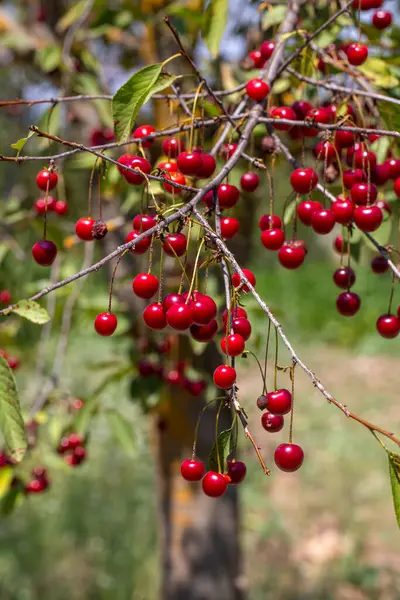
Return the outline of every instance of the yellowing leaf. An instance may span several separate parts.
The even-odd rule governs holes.
[[[3,498],[9,489],[14,476],[14,473],[12,467],[8,466],[0,469],[0,499]]]
[[[46,310],[37,303],[33,301],[27,300],[21,300],[11,312],[12,312],[36,324],[42,325],[49,321],[50,317]]]

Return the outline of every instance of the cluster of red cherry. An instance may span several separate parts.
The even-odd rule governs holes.
[[[84,438],[79,434],[75,433],[71,433],[62,438],[58,447],[57,452],[62,456],[64,460],[69,466],[74,467],[79,465],[86,460],[87,456],[87,452],[85,446],[85,442]]]

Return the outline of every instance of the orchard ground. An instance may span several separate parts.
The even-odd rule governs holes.
[[[264,477],[251,447],[242,442],[242,454],[248,466],[248,476],[240,488],[243,529],[243,552],[249,600],[398,600],[400,562],[398,552],[398,532],[393,511],[386,457],[365,428],[349,420],[312,388],[309,380],[299,369],[296,373],[295,439],[305,448],[306,458],[302,469],[294,474],[285,474],[274,468],[271,478]],[[152,436],[138,408],[129,401],[127,379],[120,380],[97,397],[104,406],[121,408],[134,427],[135,451],[130,456],[116,447],[102,418],[96,422],[88,447],[89,463],[71,472],[52,468],[52,488],[45,496],[33,497],[2,522],[0,533],[0,590],[2,600],[127,600],[155,600],[159,583],[159,563]],[[373,316],[383,302],[379,287],[391,285],[389,274],[382,279],[359,267],[357,289],[363,292],[364,307],[354,319],[346,320],[335,313],[335,288],[330,278],[337,259],[317,264],[309,255],[310,265],[293,274],[264,266],[256,268],[257,288],[276,310],[302,356],[339,400],[366,418],[396,431],[400,422],[400,408],[398,402],[396,341],[384,341],[375,333]],[[92,389],[104,375],[93,366],[99,360],[125,358],[127,345],[122,337],[102,340],[101,357],[98,339],[92,327],[81,328],[92,308],[83,309],[75,324],[65,372],[66,383],[72,380],[83,391]],[[255,401],[260,392],[256,367],[250,356],[239,371],[238,381],[244,405],[249,412],[252,430],[261,445],[267,464],[272,465],[273,448],[286,437],[287,433],[269,434],[262,429]],[[22,389],[31,375],[29,355],[18,376]],[[279,363],[286,364],[283,351]],[[283,384],[289,377],[281,374]],[[246,308],[253,303],[247,298]]]

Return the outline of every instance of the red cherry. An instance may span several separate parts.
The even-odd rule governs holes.
[[[191,335],[194,340],[201,342],[207,342],[211,341],[214,337],[218,329],[218,325],[216,320],[212,320],[211,322],[206,325],[199,325],[195,324],[191,325],[190,330]]]
[[[389,178],[392,179],[397,179],[400,175],[400,159],[396,159],[392,158],[385,161],[389,168]]]
[[[175,304],[170,307],[166,313],[166,320],[169,326],[177,330],[182,331],[188,329],[193,323],[193,310],[189,304]]]
[[[264,60],[268,60],[272,55],[274,51],[275,47],[275,42],[271,41],[266,41],[261,44],[259,50]]]
[[[29,494],[34,493],[40,493],[44,491],[48,488],[48,481],[44,479],[35,479],[31,481],[25,486],[25,493]]]
[[[81,218],[76,222],[75,229],[76,234],[81,240],[86,241],[93,241],[93,235],[92,231],[95,220],[89,217],[85,218]]]
[[[354,270],[350,267],[346,266],[340,268],[335,271],[333,276],[334,282],[339,288],[344,289],[348,289],[354,285],[356,278]]]
[[[115,331],[117,327],[117,317],[112,313],[108,312],[104,312],[97,315],[94,322],[94,327],[97,333],[102,336],[108,336],[112,335]]]
[[[252,286],[255,287],[256,283],[256,278],[254,274],[250,270],[243,268],[242,270],[244,274],[249,281]],[[239,273],[235,272],[232,277],[232,283],[234,287],[238,287],[241,283],[241,279]],[[248,293],[249,289],[247,285],[243,285],[243,287],[241,288],[243,292]]]
[[[304,120],[307,115],[313,108],[313,106],[309,103],[305,101],[301,100],[293,103],[292,108],[296,114],[298,120]]]
[[[336,222],[345,225],[349,224],[352,221],[354,209],[355,208],[354,203],[348,198],[343,199],[340,195],[332,204],[331,208],[333,213],[334,213]]]
[[[376,29],[381,30],[388,28],[392,23],[392,13],[388,11],[383,11],[379,10],[373,14],[372,21],[372,23]]]
[[[232,319],[242,317],[247,318],[247,313],[245,309],[239,306],[237,306],[232,309],[231,313]],[[222,316],[224,326],[225,328],[228,316],[228,311],[229,310],[225,309]]]
[[[395,193],[398,198],[400,198],[400,177],[395,180],[393,188]]]
[[[217,194],[220,208],[223,209],[227,208],[231,208],[236,205],[239,199],[240,195],[240,191],[236,186],[229,184],[221,184],[218,188]]]
[[[279,249],[278,254],[278,259],[281,265],[286,268],[291,269],[296,269],[301,266],[304,261],[306,253],[303,247],[296,245],[292,243],[286,243]]]
[[[369,10],[373,8],[379,8],[383,5],[383,0],[353,0],[352,8],[359,9],[363,11]]]
[[[175,256],[179,257],[186,253],[187,240],[185,235],[181,233],[172,234],[172,233],[165,236],[165,239],[163,243],[163,247],[166,254],[173,257]]]
[[[181,474],[184,479],[191,482],[195,481],[199,481],[202,479],[205,470],[202,462],[198,460],[190,459],[192,460],[186,460],[182,462],[181,467]]]
[[[280,217],[276,215],[262,215],[259,221],[259,228],[263,231],[267,229],[273,229],[280,228],[282,227],[282,223]]]
[[[158,169],[166,171],[170,173],[175,173],[178,171],[178,167],[176,162],[174,161],[162,161],[164,162],[160,162],[157,166]]]
[[[372,271],[376,274],[381,274],[386,272],[389,268],[388,262],[386,258],[385,257],[381,255],[377,255],[372,259],[371,263],[371,267]]]
[[[242,190],[249,192],[253,192],[254,191],[258,188],[260,181],[259,176],[255,173],[249,171],[245,173],[241,176],[240,183]]]
[[[50,190],[54,189],[58,182],[58,174],[51,170],[45,169],[39,172],[36,177],[36,181],[37,187],[43,191]]]
[[[237,144],[235,143],[227,143],[229,144],[224,144],[221,151],[221,156],[226,160],[227,160],[232,157],[235,152],[237,148]]]
[[[362,183],[357,183],[352,186],[350,192],[350,196],[352,201],[359,206],[364,206],[369,203],[371,204],[375,202],[377,198],[378,192],[376,187],[374,184]]]
[[[290,392],[286,389],[282,388],[267,394],[267,410],[271,413],[275,415],[284,415],[290,412],[292,405],[292,396]]]
[[[202,481],[202,487],[204,492],[207,496],[214,497],[218,497],[222,496],[225,492],[228,486],[228,482],[224,475],[213,471],[208,471],[205,475]]]
[[[42,266],[50,266],[54,261],[56,257],[57,253],[57,248],[55,244],[51,241],[47,240],[41,240],[36,242],[32,248],[32,255],[36,263]]]
[[[184,381],[184,387],[188,393],[195,397],[197,397],[201,395],[205,390],[207,386],[207,382],[204,380],[195,381],[191,381],[186,378]]]
[[[133,135],[134,138],[138,138],[141,140],[141,144],[143,148],[147,148],[151,147],[154,141],[155,140],[151,139],[143,141],[142,138],[144,138],[152,134],[156,131],[154,127],[150,125],[142,125],[134,130]]]
[[[333,245],[337,253],[341,254],[344,252],[345,248],[345,243],[344,239],[342,235],[338,235],[335,239]]]
[[[282,229],[278,228],[276,229],[269,229],[262,232],[261,237],[261,241],[264,247],[269,250],[274,251],[278,250],[283,244],[285,240],[285,235]]]
[[[147,231],[153,227],[156,226],[157,222],[153,216],[147,215],[138,214],[134,218],[132,223],[133,229],[141,233]]]
[[[245,463],[241,461],[231,460],[233,461],[227,460],[227,475],[229,476],[231,484],[238,484],[242,482],[246,476],[247,470]]]
[[[245,347],[245,342],[243,338],[240,334],[231,334],[227,336],[224,336],[221,340],[220,344],[222,352],[227,355],[233,357],[239,356],[239,355],[243,354]]]
[[[201,162],[201,166],[196,173],[197,177],[202,179],[206,179],[212,176],[215,170],[216,166],[216,162],[214,157],[209,154],[205,153],[200,153]]]
[[[37,479],[47,479],[47,469],[41,466],[37,466],[32,469],[32,476]]]
[[[346,52],[349,63],[354,66],[360,66],[365,62],[368,57],[368,49],[364,44],[354,43],[349,45]]]
[[[183,140],[176,138],[168,138],[163,141],[162,146],[162,150],[164,154],[171,158],[176,158],[180,152],[185,151],[185,146]]]
[[[217,306],[214,300],[210,296],[200,293],[196,291],[190,301],[190,306],[193,312],[193,322],[198,325],[206,325],[216,317],[217,313]]]
[[[219,365],[215,370],[213,375],[213,379],[214,383],[218,388],[223,389],[228,389],[232,387],[236,380],[236,373],[235,369],[229,366],[223,365]]]
[[[166,313],[171,306],[178,304],[184,304],[186,299],[185,298],[182,294],[168,294],[163,301],[163,309],[165,313]]]
[[[336,221],[334,211],[327,209],[321,209],[313,212],[311,220],[311,225],[314,231],[319,234],[327,234],[331,232],[334,226]]]
[[[46,199],[44,198],[39,198],[35,203],[34,205],[35,209],[38,214],[44,214],[46,211]],[[57,203],[56,201],[53,197],[49,196],[47,198],[47,212],[54,211]]]
[[[321,203],[317,201],[310,200],[306,200],[299,203],[297,207],[297,214],[300,220],[304,225],[309,226],[311,225],[311,221],[312,215],[315,211],[320,210],[323,208]]]
[[[297,120],[297,116],[295,111],[290,107],[281,106],[283,107],[277,107],[271,110],[271,117],[278,119]],[[276,130],[283,131],[289,131],[294,125],[275,123],[274,121],[273,126]]]
[[[339,130],[335,132],[334,140],[335,144],[338,148],[347,148],[353,146],[355,141],[355,137],[353,133],[349,131],[343,131]]]
[[[234,237],[238,233],[240,224],[236,218],[230,217],[221,218],[220,224],[221,226],[221,234],[224,239],[230,239]]]
[[[195,176],[202,167],[202,161],[200,153],[196,152],[181,152],[177,158],[177,164],[179,169],[184,175]]]
[[[65,202],[60,200],[56,202],[55,201],[54,210],[59,216],[63,216],[67,214],[68,212],[68,204]]]
[[[232,320],[232,328],[233,332],[241,335],[246,342],[249,338],[252,330],[251,325],[248,319],[244,317],[237,317]]]
[[[118,158],[117,162],[119,163],[117,167],[121,175],[124,175],[126,171],[123,167],[127,166],[129,167],[131,162],[133,158],[133,156],[129,154],[123,154]]]
[[[284,424],[284,417],[280,415],[274,415],[268,412],[264,412],[261,418],[261,423],[263,428],[267,431],[271,433],[279,432],[283,428]]]
[[[315,188],[318,182],[318,175],[313,169],[309,168],[298,168],[293,171],[291,175],[290,181],[293,188],[297,193],[302,194],[306,194],[311,192],[311,190]]]
[[[384,314],[379,317],[377,321],[376,326],[378,333],[383,337],[388,339],[392,339],[398,336],[400,329],[400,319],[394,315],[388,314]]]
[[[251,51],[248,55],[248,58],[252,60],[254,68],[260,68],[260,69],[264,67],[266,61],[259,50],[253,50],[255,51]]]
[[[355,209],[354,214],[354,221],[355,223],[361,231],[372,232],[378,229],[382,222],[383,218],[383,214],[381,209],[375,205],[370,206],[359,206]]]
[[[301,447],[298,445],[290,443],[283,443],[278,446],[275,451],[274,455],[274,459],[276,464],[282,471],[289,472],[293,472],[299,469],[303,463],[304,457],[304,453]]]
[[[143,319],[147,326],[152,329],[157,330],[161,330],[166,328],[167,322],[165,316],[163,307],[161,303],[151,303],[144,309],[143,314]]]
[[[90,142],[91,146],[102,146],[107,144],[111,142],[115,139],[113,130],[109,128],[100,129],[96,127],[91,133],[90,138]]]
[[[371,180],[375,185],[380,186],[384,186],[390,178],[390,169],[387,163],[377,164],[375,170],[371,172]]]
[[[359,148],[354,153],[351,159],[352,163],[351,164],[355,167],[363,170],[364,171],[368,172],[368,168],[372,173],[376,168],[377,161],[376,159],[376,155],[372,152],[365,149]],[[350,148],[348,151],[348,155],[351,155]]]
[[[151,165],[148,160],[140,156],[132,156],[127,166],[133,169],[137,169],[146,174],[146,175],[150,173],[152,169]],[[123,175],[127,182],[133,185],[141,185],[145,181],[145,177],[138,172],[131,172],[123,169]]]
[[[7,359],[8,364],[11,369],[14,370],[20,367],[20,359],[16,357],[12,356],[8,356]]]
[[[157,277],[152,274],[148,273],[139,273],[134,279],[132,283],[132,287],[135,294],[139,297],[143,299],[150,299],[157,292],[159,285],[159,281]]]
[[[164,178],[178,184],[182,185],[186,185],[186,177],[179,171],[175,173],[165,173]],[[164,189],[169,193],[177,195],[182,193],[184,190],[181,188],[176,187],[165,182],[163,184]]]
[[[262,101],[269,94],[270,88],[268,84],[264,81],[256,78],[249,81],[246,85],[246,92],[248,96],[252,99],[256,101]]]
[[[357,183],[366,182],[366,176],[361,169],[357,169],[353,170],[343,171],[343,184],[346,189],[352,189],[353,185]]]
[[[10,304],[12,300],[12,296],[10,291],[6,289],[0,291],[0,303],[5,304]]]
[[[149,248],[151,244],[151,235],[142,239],[134,245],[136,246],[130,248],[130,252],[134,254],[139,255],[146,253]],[[142,233],[138,231],[134,230],[134,231],[129,232],[125,239],[125,243],[131,242],[137,239]]]
[[[337,158],[336,150],[334,145],[328,141],[321,141],[316,145],[314,149],[314,153],[317,159],[325,162],[326,161],[329,163]]]
[[[344,316],[354,316],[358,311],[360,307],[361,302],[360,298],[357,293],[351,292],[343,292],[338,295],[336,302],[337,309],[340,314]]]
[[[68,436],[67,441],[67,448],[73,450],[74,450],[78,447],[83,445],[84,441],[83,437],[79,434],[75,433],[72,433]],[[104,313],[102,314],[106,314],[108,313]]]
[[[314,122],[320,124],[328,124],[331,120],[331,111],[330,111],[323,107],[314,108],[309,111],[306,116],[306,120],[310,122]],[[302,127],[301,129],[303,136],[308,137],[313,137],[319,133],[319,129],[307,127]]]

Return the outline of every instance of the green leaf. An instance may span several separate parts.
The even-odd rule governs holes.
[[[120,413],[114,410],[108,410],[105,414],[111,431],[116,441],[125,452],[130,453],[134,453],[136,449],[135,442],[133,436],[133,429],[132,424],[125,419]]]
[[[397,107],[397,106],[385,101],[379,101],[378,106],[379,112],[386,124],[389,129],[399,131],[400,129],[400,112]]]
[[[285,226],[287,225],[293,220],[297,205],[297,203],[295,199],[294,201],[290,202],[285,208],[283,216],[283,221]]]
[[[391,484],[394,506],[395,513],[397,522],[400,529],[400,456],[393,453],[388,454],[389,465],[389,469]]]
[[[221,431],[221,433],[218,435],[217,442],[213,446],[208,458],[209,470],[218,472],[219,470],[218,456],[219,456],[220,464],[222,471],[224,470],[227,457],[229,453],[230,443],[230,439],[232,435],[232,429]]]
[[[276,5],[267,10],[263,18],[262,23],[262,29],[265,30],[272,26],[279,25],[284,19],[287,12],[287,6],[283,5]]]
[[[150,99],[152,95],[163,90],[172,84],[179,77],[173,75],[161,72],[164,63],[153,64],[138,71],[117,91],[112,100],[112,113],[116,138],[118,142],[127,141],[131,133],[138,114],[142,106]]]
[[[25,495],[23,486],[22,482],[18,482],[18,484],[10,488],[2,500],[0,504],[0,512],[2,516],[7,516],[11,514],[16,506],[20,505],[23,501]]]
[[[357,68],[362,72],[362,73],[370,78],[375,85],[389,89],[395,87],[400,81],[391,72],[388,64],[384,61],[376,57],[369,57],[365,63]]]
[[[21,138],[15,143],[11,144],[12,148],[17,150],[17,155],[18,157],[21,151],[24,147],[27,142],[31,137],[35,135],[36,134],[32,131],[31,130],[27,136],[28,137]]]
[[[50,319],[50,317],[46,310],[37,303],[33,301],[29,300],[21,300],[11,312],[12,312],[36,324],[41,325],[47,323]]]
[[[310,47],[306,47],[301,53],[293,62],[293,69],[297,72],[304,76],[309,77],[313,76],[316,55]]]
[[[79,18],[83,12],[87,4],[87,0],[81,0],[78,2],[73,4],[71,8],[64,14],[58,22],[56,26],[57,31],[61,33],[71,27]]]
[[[209,4],[206,10],[204,24],[202,31],[203,38],[211,55],[215,59],[218,55],[221,41],[227,24],[229,0],[210,0]]]
[[[0,469],[0,498],[3,498],[8,491],[9,489],[14,476],[14,472],[12,468],[13,467],[8,466]]]
[[[41,70],[46,73],[50,73],[60,66],[61,58],[61,47],[53,45],[49,45],[39,49],[36,53],[36,61]]]
[[[382,222],[379,228],[371,234],[378,244],[382,246],[386,246],[389,242],[391,236],[392,228],[392,219],[387,220]],[[367,246],[375,252],[377,249],[375,245],[365,236],[363,236],[364,241]]]
[[[27,442],[25,428],[20,408],[19,397],[14,376],[6,360],[0,355],[0,429],[3,434],[5,440],[7,452],[15,462],[20,462],[24,455],[27,446]]]
[[[376,155],[378,165],[379,164],[383,163],[387,156],[387,153],[391,144],[391,139],[387,136],[382,136],[371,145],[371,149]]]

